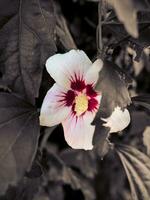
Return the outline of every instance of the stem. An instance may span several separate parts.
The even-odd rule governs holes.
[[[97,35],[97,43],[98,53],[101,58],[102,56],[103,49],[102,36],[102,0],[100,0],[98,6],[98,20]]]
[[[42,139],[40,147],[41,150],[45,147],[48,139],[57,126],[58,125],[51,127],[46,129],[45,133]]]

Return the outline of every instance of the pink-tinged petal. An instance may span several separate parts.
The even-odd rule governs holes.
[[[95,126],[92,126],[91,123],[94,119],[95,115],[95,113],[89,112],[88,111],[81,117],[79,117],[77,118],[71,114],[70,115],[62,124],[63,124],[65,139],[69,146],[70,146],[75,149],[79,149],[90,150],[93,148],[92,141],[95,128]]]
[[[48,91],[45,97],[41,108],[40,117],[40,125],[45,126],[46,126],[50,127],[60,123],[64,120],[65,120],[68,115],[69,115],[71,108],[71,107],[66,106],[64,101],[61,100],[65,98],[62,98],[62,95],[63,97],[65,91],[59,85],[55,84],[54,84],[52,88]]]
[[[46,63],[46,66],[47,70],[52,77],[56,82],[57,83],[63,87],[70,89],[71,85],[71,79],[74,78],[75,75],[81,79],[83,79],[82,78],[92,64],[92,63],[85,53],[83,51],[79,50],[70,50],[69,52],[62,54],[56,54],[48,59]]]
[[[86,84],[96,84],[96,83],[98,80],[99,76],[99,72],[102,70],[103,66],[103,61],[101,59],[97,59],[92,65],[87,72],[85,76],[85,80]]]
[[[105,119],[103,118],[101,119],[107,123],[103,124],[103,126],[111,128],[110,129],[110,133],[122,131],[124,129],[129,125],[130,121],[130,115],[127,109],[122,110],[121,108],[117,106],[113,112],[112,113],[110,117],[109,117]]]

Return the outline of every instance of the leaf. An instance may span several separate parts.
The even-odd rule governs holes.
[[[104,64],[102,69],[99,74],[99,78],[96,85],[96,90],[100,91],[103,95],[102,101],[97,116],[102,115],[101,117],[109,117],[116,106],[123,108],[127,107],[131,102],[130,96],[129,95],[128,88],[127,88],[130,83],[130,80],[125,77],[127,77],[125,73],[123,73],[123,70],[121,75],[121,69],[113,63],[109,61],[104,61]]]
[[[141,95],[133,97],[132,96],[132,101],[134,105],[141,106],[149,110],[150,110],[150,95],[148,94],[144,94],[146,95]]]
[[[140,32],[139,37],[138,39],[132,39],[132,42],[136,44],[139,44],[139,48],[140,47],[143,49],[149,46],[150,44],[149,33],[150,35],[150,26],[149,28],[150,23],[146,26],[145,27],[144,26]],[[150,21],[150,12],[148,18],[147,16],[147,21],[149,21],[150,22],[149,19]]]
[[[58,3],[55,2],[56,18],[56,34],[58,38],[59,41],[65,49],[65,50],[76,49],[77,49],[77,48],[73,39],[69,30],[68,25],[67,27],[67,22],[61,11],[61,9]]]
[[[102,93],[102,98],[100,106],[95,118],[92,124],[96,126],[94,136],[94,143],[97,143],[98,152],[99,156],[103,158],[103,157],[109,150],[109,146],[106,140],[107,139],[108,139],[109,132],[109,128],[104,127],[101,118],[105,118],[109,117],[117,106],[121,107],[123,109],[127,107],[131,102],[130,95],[129,97],[128,87],[131,82],[131,79],[127,76],[123,70],[113,63],[109,61],[105,60],[104,63],[103,67],[99,74],[99,78],[96,85],[95,89],[101,93]]]
[[[150,125],[150,119],[148,113],[147,113],[143,111],[132,111],[131,114],[131,122],[129,130],[127,130],[128,138],[127,136],[128,142],[135,143],[137,138],[139,137],[140,142],[141,140],[141,136],[145,128],[145,127]],[[136,138],[132,140],[129,136],[129,135],[133,137],[134,137]]]
[[[108,3],[114,8],[116,13],[119,20],[124,24],[125,28],[130,35],[135,38],[139,37],[138,36],[137,16],[137,12],[144,9],[145,10],[150,6],[148,2],[146,1],[132,0],[121,1],[119,0],[107,0]]]
[[[96,152],[101,159],[103,159],[103,158],[109,151],[109,147],[110,147],[108,143],[109,132],[109,128],[107,128],[102,125],[103,123],[99,118],[95,118],[93,124],[95,124],[96,127],[95,128],[94,136],[93,141],[94,147]]]
[[[38,115],[36,111],[33,106],[26,102],[21,98],[14,94],[4,93],[0,93],[0,195],[4,194],[10,184],[14,186],[21,180],[27,170],[30,170],[31,165],[36,153],[38,141],[40,130],[38,118]]]
[[[56,50],[54,39],[55,17],[54,19],[52,1],[30,0],[32,1],[24,0],[19,1],[18,11],[16,15],[10,18],[10,19],[3,27],[0,31],[0,70],[2,74],[2,78],[0,81],[0,83],[7,86],[13,90],[13,92],[21,94],[23,96],[27,97],[30,102],[34,103],[35,96],[37,98],[41,81],[43,68],[45,63],[46,59],[53,54]]]
[[[91,150],[93,151],[86,152],[82,150],[67,149],[67,150],[62,151],[60,155],[61,159],[69,166],[74,167],[81,171],[81,173],[87,177],[88,178],[94,178],[94,177],[97,172],[96,154],[95,151]]]
[[[149,35],[150,31],[150,27],[149,29],[150,23],[150,12],[141,12],[139,13],[138,14],[138,26],[139,34],[138,38],[134,38],[129,35],[125,30],[123,26],[118,20],[115,16],[114,13],[111,13],[107,20],[103,22],[104,28],[105,28],[105,32],[112,34],[114,38],[113,40],[109,42],[111,44],[108,44],[114,48],[120,45],[124,45],[125,47],[128,41],[129,46],[135,51],[134,60],[138,62],[140,61],[140,57],[142,56],[143,52],[144,49],[149,47],[150,43]]]
[[[131,47],[135,50],[136,54],[136,56],[134,58],[135,61],[139,62],[142,55],[144,51],[144,49],[148,48],[150,45],[150,41],[149,37],[150,31],[150,13],[146,13],[144,16],[144,14],[142,15],[141,13],[140,17],[141,19],[139,21],[140,24],[139,29],[139,35],[138,39],[133,38],[129,38],[130,44]],[[147,23],[143,21],[142,22],[142,17],[147,19],[144,20],[148,22]]]
[[[19,4],[19,0],[13,0],[15,1],[7,0],[5,1],[0,1],[0,10],[1,8],[0,17],[0,29],[6,22],[7,24],[7,22],[11,17],[17,13],[17,11]]]
[[[42,156],[40,152],[41,151],[37,151],[34,161],[33,160],[32,165],[29,172],[28,170],[25,175],[27,175],[25,176],[31,179],[37,178],[41,177],[43,173],[42,164],[41,165],[42,161]]]
[[[129,34],[130,34],[134,37],[137,38],[138,36],[137,18],[137,11],[135,7],[134,6],[133,2],[130,0],[120,2],[119,0],[108,0],[109,4],[113,6],[119,19],[124,25]]]
[[[52,199],[57,200],[64,200],[64,190],[61,186],[60,184],[54,183],[50,182],[52,183],[49,183],[47,187],[47,191],[44,190],[44,188],[37,193],[33,200],[54,200]],[[29,200],[31,200],[30,198]]]
[[[126,172],[130,184],[132,195],[133,200],[146,200],[150,199],[150,158],[143,153],[136,149],[130,146],[124,145],[116,145],[116,149],[119,156]]]
[[[13,2],[10,0],[6,0],[4,1],[0,1],[0,5],[1,11],[0,16],[2,17],[6,17],[11,16],[15,14],[16,14],[17,10],[19,6],[19,0],[14,0]],[[9,4],[9,8],[8,6]]]
[[[1,199],[2,200],[15,200],[13,199],[18,200],[32,200],[35,195],[38,191],[40,187],[41,181],[41,179],[39,178],[34,179],[30,179],[25,177],[21,182],[20,181],[18,185],[16,186],[18,187],[13,187],[9,188],[9,189],[3,198],[2,196]]]
[[[42,139],[41,138],[40,149],[43,150],[47,145],[48,139],[54,130],[56,129],[57,125],[52,127],[47,127],[45,130],[45,132]]]
[[[145,146],[147,150],[147,153],[150,157],[150,126],[147,126],[144,131],[143,134],[143,143]]]
[[[95,198],[95,193],[91,183],[89,180],[79,173],[75,171],[69,167],[57,156],[53,154],[49,154],[48,160],[50,168],[48,173],[49,181],[54,181],[52,182],[61,184],[60,183],[64,185],[70,185],[73,190],[81,190],[85,198],[85,200],[94,200]]]

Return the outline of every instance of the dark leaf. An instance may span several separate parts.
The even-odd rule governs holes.
[[[139,136],[141,136],[141,134],[144,130],[146,126],[150,125],[150,120],[149,116],[146,112],[142,111],[132,111],[131,114],[131,121],[130,128],[127,132],[127,134],[129,133],[131,135],[135,135],[136,139]],[[130,142],[134,142],[136,141],[132,141]]]
[[[26,177],[33,179],[33,178],[37,178],[41,177],[43,173],[42,168],[42,163],[41,165],[42,161],[42,156],[40,152],[41,151],[37,151],[36,157],[35,158],[32,164],[30,171],[26,172]]]
[[[114,0],[107,0],[108,3],[114,7],[112,8],[114,8],[118,18],[124,25],[127,31],[132,37],[137,38],[138,36],[137,16],[137,12],[140,10],[145,10],[149,8],[150,6],[150,5],[147,0],[142,1],[136,0],[128,0],[124,1]]]
[[[150,41],[149,37],[150,31],[150,13],[148,13],[146,17],[147,17],[147,21],[149,21],[149,23],[147,24],[145,24],[141,22],[141,27],[140,25],[139,32],[140,32],[139,35],[138,39],[133,38],[129,38],[130,43],[131,47],[135,50],[136,54],[135,58],[134,59],[134,60],[139,62],[139,60],[141,57],[143,53],[143,50],[148,47],[150,46]]]
[[[38,141],[40,130],[38,118],[38,115],[35,109],[29,104],[19,97],[15,95],[7,93],[0,93],[0,194],[4,194],[7,189],[9,185],[16,185],[24,175],[26,170],[29,170],[32,164],[37,148]]]
[[[132,198],[135,200],[146,200],[150,199],[150,158],[143,153],[136,149],[130,146],[124,145],[116,145],[116,149],[119,156],[126,172],[130,185],[132,194]]]
[[[67,22],[61,11],[61,9],[58,3],[55,2],[56,14],[56,34],[60,43],[61,43],[65,50],[76,49],[77,49],[77,48],[73,39],[70,32],[68,27]]]
[[[46,200],[55,200],[53,199],[58,200],[64,200],[64,191],[62,187],[62,186],[57,183],[58,184],[54,183],[49,183],[48,188],[49,186],[48,191],[48,199]],[[40,198],[39,200],[41,200]]]
[[[94,136],[93,140],[95,151],[96,149],[96,152],[98,155],[99,156],[103,159],[103,157],[107,154],[109,150],[108,141],[107,141],[109,134],[109,128],[107,128],[102,125],[103,123],[103,122],[96,118],[93,123],[93,124],[95,123],[96,124]]]
[[[50,182],[45,190],[41,188],[37,194],[35,196],[33,200],[64,200],[64,192],[62,186],[56,183]]]
[[[5,1],[0,1],[0,10],[1,8],[0,17],[0,29],[6,22],[7,24],[7,22],[12,16],[16,14],[19,6],[19,0],[13,0],[15,1],[7,0]]]
[[[123,26],[117,19],[113,13],[110,16],[110,22],[109,19],[105,22],[103,22],[105,32],[108,32],[112,34],[114,38],[110,43],[110,46],[115,47],[120,46],[118,45],[124,44],[126,47],[127,41],[131,48],[135,50],[135,54],[134,60],[138,61],[139,63],[139,58],[142,56],[144,48],[145,48],[149,47],[150,43],[149,35],[150,31],[150,12],[140,12],[138,15],[138,23],[139,35],[137,39],[130,36],[125,30]]]
[[[150,126],[150,120],[149,116],[147,112],[137,110],[137,107],[136,110],[131,110],[130,108],[130,112],[131,122],[128,128],[124,131],[123,138],[123,143],[125,143],[136,148],[141,149],[139,150],[144,150],[144,152],[146,152],[146,148],[144,148],[143,141],[143,133],[145,129],[145,127]],[[113,139],[112,137],[111,139]],[[117,140],[117,137],[116,138]]]
[[[131,79],[117,66],[113,63],[109,61],[104,61],[104,64],[102,69],[99,74],[99,78],[96,85],[96,90],[102,93],[102,98],[100,106],[93,123],[96,127],[95,130],[94,139],[94,143],[97,143],[98,152],[101,157],[102,157],[108,152],[109,148],[109,146],[106,140],[108,137],[109,132],[109,128],[104,127],[101,118],[105,118],[109,117],[117,106],[121,107],[123,109],[127,107],[131,102],[130,95],[129,97],[128,87],[131,82]]]
[[[116,106],[123,108],[127,107],[131,102],[127,86],[128,86],[127,80],[130,84],[130,80],[126,79],[126,74],[121,73],[119,69],[118,71],[118,66],[117,66],[113,63],[109,61],[104,61],[104,64],[102,70],[101,70],[99,75],[99,79],[96,85],[96,90],[100,91],[103,95],[101,104],[99,110],[97,117],[98,116],[101,114],[101,117],[106,117],[110,116],[110,115]]]
[[[90,178],[94,178],[94,177],[97,172],[96,154],[95,151],[91,151],[87,152],[82,150],[78,150],[68,149],[62,152],[60,156],[63,161],[68,165],[75,168],[80,169],[80,170],[86,177]]]
[[[143,134],[143,143],[145,146],[147,150],[147,155],[149,155],[150,157],[150,126],[147,126],[144,131]]]
[[[42,191],[40,191],[36,194],[35,195],[34,199],[32,200],[51,200],[49,197],[48,193],[47,195],[46,193],[43,189]],[[57,195],[57,194],[55,190],[54,190],[56,197]]]
[[[50,181],[58,182],[58,183],[70,185],[73,190],[81,190],[86,200],[94,200],[95,198],[95,192],[90,181],[82,175],[75,171],[69,167],[67,167],[63,161],[60,158],[53,154],[49,155],[49,163],[50,169],[48,174],[49,180]]]
[[[143,27],[144,28],[140,31],[139,38],[137,39],[132,39],[132,42],[136,44],[139,44],[139,48],[140,47],[143,49],[149,46],[150,44],[149,33],[150,35],[150,21],[149,22],[149,26],[145,26],[145,28]],[[150,18],[150,14],[149,12],[149,16]],[[150,20],[150,19],[147,19],[149,20]]]
[[[24,178],[20,185],[20,186],[17,187],[16,194],[16,199],[14,200],[32,200],[38,191],[41,186],[41,179],[39,178],[35,178],[31,179],[27,178]]]
[[[132,101],[134,105],[141,106],[149,110],[150,110],[150,95],[148,94],[144,95],[141,95],[133,97],[132,96]]]
[[[5,197],[1,197],[1,200],[15,200],[13,199],[18,200],[32,200],[38,191],[39,190],[41,181],[40,178],[33,179],[25,178],[16,186],[18,187],[13,187],[9,188],[9,189],[6,194]]]
[[[35,97],[38,97],[38,94],[42,76],[42,72],[46,59],[54,53],[56,49],[54,41],[54,36],[55,18],[54,20],[52,1],[30,0],[32,1],[24,0],[20,0],[17,14],[10,19],[3,27],[0,31],[0,70],[2,74],[1,84],[7,85],[9,87],[15,92],[19,93],[23,96],[27,95],[29,102],[34,102]]]
[[[19,8],[19,0],[13,0],[15,1],[8,0],[4,0],[6,1],[0,1],[0,5],[1,11],[0,16],[2,17],[6,17],[11,16],[17,13],[17,9]]]
[[[45,129],[45,132],[41,141],[40,148],[42,151],[44,147],[45,148],[47,144],[47,142],[50,136],[55,129],[56,129],[57,125],[56,126],[50,127]]]

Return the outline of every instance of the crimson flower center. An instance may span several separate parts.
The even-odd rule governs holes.
[[[83,115],[87,112],[85,111],[95,112],[97,111],[99,107],[99,103],[97,98],[99,95],[94,89],[92,84],[86,84],[83,78],[78,78],[76,75],[74,80],[73,78],[71,81],[70,91],[69,89],[67,93],[63,93],[62,98],[60,101],[61,102],[66,106],[69,107],[71,106],[72,108],[72,114],[77,116],[78,117]]]

